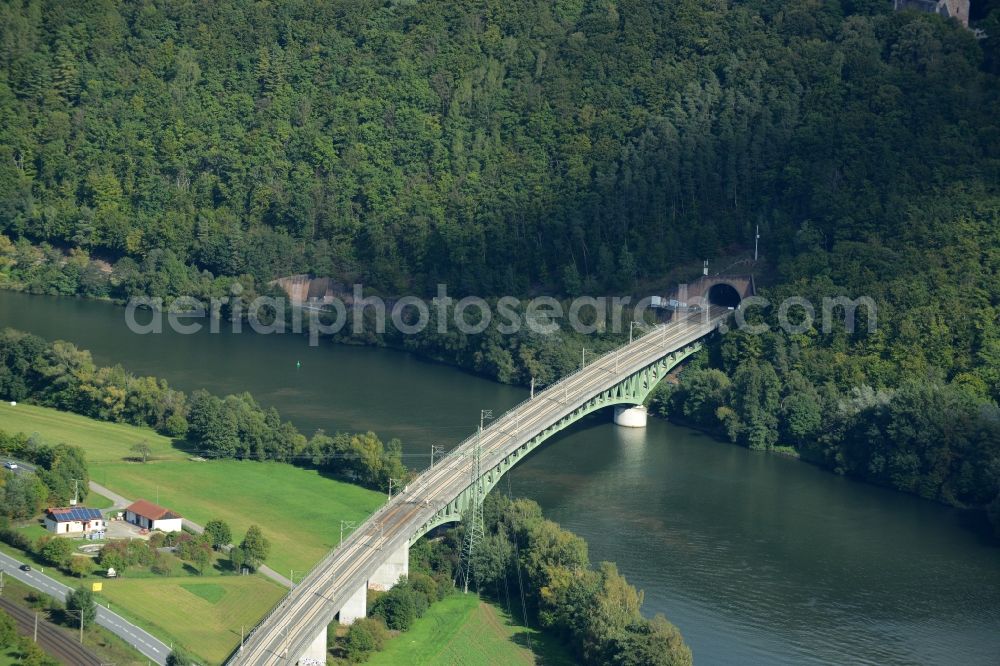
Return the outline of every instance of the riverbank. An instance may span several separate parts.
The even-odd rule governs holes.
[[[994,628],[1000,620],[1000,576],[995,549],[969,525],[967,515],[932,502],[858,482],[777,456],[760,455],[655,418],[642,431],[614,427],[606,414],[598,414],[558,436],[516,466],[509,476],[513,494],[538,500],[546,516],[585,538],[593,560],[614,560],[628,580],[644,591],[647,613],[664,613],[678,626],[700,662],[731,663],[751,656],[776,664],[862,660],[895,666],[916,662],[930,664],[989,664],[1000,647]],[[398,437],[404,442],[403,459],[412,469],[428,466],[432,444],[449,448],[475,430],[483,407],[500,412],[526,399],[527,392],[392,350],[338,345],[312,348],[296,336],[133,334],[124,327],[121,309],[102,303],[0,292],[0,321],[52,339],[65,338],[91,351],[102,366],[120,362],[136,374],[161,376],[186,393],[204,387],[219,395],[247,390],[308,433],[316,429],[378,432],[383,439]]]
[[[928,430],[941,430],[941,435],[928,445],[916,438],[896,436],[909,431],[904,424],[880,435],[882,442],[892,442],[891,446],[873,447],[865,438],[862,420],[885,430],[879,423],[885,419],[875,408],[891,401],[895,391],[866,389],[846,398],[827,391],[821,396],[812,388],[800,377],[788,397],[781,399],[776,376],[761,385],[760,369],[730,377],[707,368],[704,359],[694,359],[695,374],[682,373],[680,386],[669,389],[680,395],[705,391],[696,379],[690,387],[689,376],[714,372],[716,385],[693,401],[699,404],[688,417],[684,398],[675,401],[658,391],[662,404],[651,410],[683,426],[697,428],[729,442],[803,460],[833,473],[849,476],[964,509],[987,521],[1000,539],[1000,494],[989,502],[990,484],[984,470],[990,470],[990,429],[998,429],[987,416],[960,437],[945,422],[927,423]],[[578,349],[587,343],[563,332],[551,340],[541,336],[464,336],[462,341],[451,340],[449,346],[460,351],[446,355],[436,352],[436,337],[400,338],[343,334],[329,338],[334,344],[369,349],[386,348],[415,355],[417,359],[456,368],[480,377],[516,383],[523,369],[501,376],[483,365],[485,358],[502,359],[513,354],[533,367],[541,385],[578,367]],[[943,385],[927,385],[922,392],[912,390],[900,403],[901,418],[918,420],[935,411],[933,405],[947,403],[952,406],[940,413],[961,409],[971,423],[982,410],[959,390]],[[733,356],[741,346],[748,344],[746,336],[736,335],[724,341],[713,341],[702,356]],[[278,389],[288,396],[297,391],[307,369],[300,368],[301,351],[293,362],[297,373],[285,375],[289,385]],[[195,336],[210,349],[245,336],[224,333]],[[595,355],[618,342],[613,336],[604,336],[587,350]],[[300,335],[261,336],[280,341],[288,348],[304,343]],[[749,383],[767,389],[752,400],[739,397]],[[131,342],[140,350],[151,336],[135,336]],[[370,418],[370,429],[382,428],[385,418]],[[967,446],[948,444],[962,437],[976,441]],[[124,312],[117,304],[99,302],[121,316]],[[750,433],[765,433],[763,442],[749,441]],[[285,403],[281,414],[295,416]],[[910,409],[909,404],[922,401],[924,407]],[[543,354],[531,350],[540,343]],[[792,439],[801,442],[795,447],[787,443]],[[379,402],[378,396],[372,395],[372,405]],[[401,438],[412,441],[410,431]],[[872,393],[871,400],[857,397]],[[941,468],[941,460],[953,461]],[[513,367],[504,359],[499,365]],[[966,470],[981,470],[970,475]],[[476,345],[490,345],[489,350]]]

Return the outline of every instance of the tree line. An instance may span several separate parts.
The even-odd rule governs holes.
[[[1000,410],[992,399],[981,395],[974,383],[949,381],[938,371],[901,379],[899,384],[880,382],[869,374],[839,378],[825,375],[831,368],[820,361],[827,351],[781,335],[765,336],[763,340],[744,334],[731,334],[715,341],[680,374],[678,385],[662,384],[651,399],[652,410],[664,416],[701,427],[751,449],[784,451],[833,471],[961,508],[984,510],[1000,535]],[[713,358],[720,358],[721,369],[713,366]]]
[[[90,353],[62,340],[49,343],[37,336],[6,328],[0,332],[0,399],[15,401],[29,401],[97,419],[151,427],[168,436],[178,438],[192,453],[206,457],[280,461],[314,466],[332,474],[346,477],[371,487],[387,488],[390,479],[404,479],[409,474],[402,462],[402,447],[397,439],[384,444],[374,433],[328,435],[320,430],[308,439],[272,408],[264,409],[247,393],[220,398],[198,389],[189,396],[172,388],[162,379],[135,376],[120,367],[97,367]],[[82,453],[75,447],[33,447],[31,438],[19,443],[10,440],[11,451],[38,462],[60,498],[72,497],[72,478],[86,479],[86,469],[79,470]],[[86,497],[86,481],[80,484],[81,497]]]
[[[67,506],[72,499],[85,500],[89,492],[89,471],[84,452],[80,447],[63,444],[50,445],[42,442],[35,436],[28,436],[22,433],[14,434],[0,430],[0,456],[25,461],[35,465],[35,473],[19,473],[4,468],[0,477],[0,516],[17,520],[31,517],[47,506]]]

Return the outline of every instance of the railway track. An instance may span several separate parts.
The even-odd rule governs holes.
[[[37,626],[38,645],[49,655],[70,666],[102,666],[101,660],[89,650],[80,644],[74,636],[56,626],[47,620],[39,618]],[[0,608],[12,616],[16,623],[19,633],[30,637],[34,634],[35,620],[35,613],[6,599],[0,598]]]

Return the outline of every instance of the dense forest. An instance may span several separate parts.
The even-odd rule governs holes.
[[[299,272],[355,278],[388,291],[428,291],[439,281],[459,292],[522,294],[539,285],[564,290],[622,290],[687,260],[713,256],[727,246],[747,242],[759,223],[774,257],[808,248],[835,252],[838,243],[871,241],[929,229],[935,213],[914,200],[960,201],[946,216],[962,215],[997,182],[998,133],[995,37],[978,44],[971,32],[937,16],[891,12],[891,0],[776,1],[531,0],[517,3],[378,2],[374,1],[255,3],[243,0],[205,4],[177,1],[64,3],[21,0],[0,8],[0,233],[82,251],[127,273],[140,264],[165,273],[155,289],[184,289],[177,264],[224,275],[252,274],[260,281]]]
[[[784,447],[829,468],[959,506],[993,506],[1000,522],[1000,248],[1000,12],[992,2],[976,6],[983,38],[938,15],[892,11],[891,0],[675,0],[527,0],[523,2],[217,2],[56,3],[24,0],[0,7],[0,286],[90,296],[225,295],[237,279],[252,296],[278,276],[301,272],[359,282],[385,294],[429,293],[442,281],[454,295],[643,293],[692,261],[745,252],[759,224],[763,259],[753,268],[768,298],[868,295],[878,304],[876,330],[731,335],[714,343],[657,408],[756,449]],[[437,333],[366,341],[393,343],[509,382],[550,381],[575,365],[582,339],[567,332],[549,336]],[[773,323],[775,312],[758,310],[750,315]],[[220,434],[220,451],[234,443]]]

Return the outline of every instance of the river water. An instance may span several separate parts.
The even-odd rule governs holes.
[[[679,626],[700,664],[1000,664],[1000,550],[970,517],[946,507],[841,478],[791,459],[751,452],[656,419],[643,431],[616,428],[600,413],[554,439],[511,472],[511,492],[538,500],[547,516],[588,540],[592,561],[613,560],[630,581],[645,592],[645,614],[661,612]],[[302,337],[222,333],[135,335],[125,327],[124,310],[111,304],[0,292],[0,323],[89,348],[99,364],[120,363],[135,373],[157,375],[186,392],[202,387],[219,394],[249,390],[262,404],[275,407],[303,431],[372,430],[384,438],[402,438],[408,467],[426,466],[432,443],[452,447],[476,428],[480,409],[504,410],[526,397],[525,390],[504,386],[397,351],[326,344],[310,348]]]

